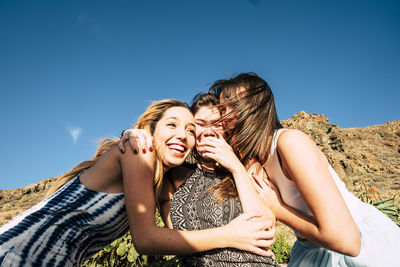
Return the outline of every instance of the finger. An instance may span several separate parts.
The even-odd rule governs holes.
[[[265,220],[264,221],[266,226],[265,229],[271,229],[269,230],[275,232],[275,220],[269,219]]]
[[[153,150],[153,138],[150,134],[146,134],[145,136],[147,145],[150,152],[154,151]]]
[[[215,154],[210,152],[203,152],[199,154],[202,155],[200,156],[206,159],[211,159],[217,161]]]
[[[214,141],[212,140],[216,141],[219,140],[218,136],[204,136],[206,137],[202,138],[202,140],[209,140]]]
[[[257,254],[263,256],[269,257],[273,257],[273,255],[272,251],[263,249],[259,247],[252,247],[249,251],[255,254]]]
[[[210,146],[215,147],[217,146],[217,142],[214,140],[206,138],[203,138],[198,144],[198,146]]]
[[[126,140],[126,136],[127,135],[123,134],[120,139],[118,143],[119,150],[123,153],[125,152],[125,149],[124,144],[127,139]]]
[[[272,182],[264,178],[260,179],[258,179],[258,181],[261,187],[264,188],[272,188]]]
[[[224,139],[220,139],[216,137],[207,137],[204,139],[203,140],[207,142],[213,146],[226,148],[227,146],[230,150],[231,148],[226,142]]]
[[[258,186],[262,189],[264,187],[262,186],[266,184],[265,183],[261,177],[258,176],[260,175],[254,175],[252,172],[252,175],[253,179]]]
[[[262,191],[262,189],[256,181],[254,181],[254,183],[253,181],[254,187],[256,191],[256,192],[260,194]]]
[[[266,248],[268,249],[274,244],[275,240],[274,236],[273,238],[267,240],[263,239],[256,240],[255,242],[255,246],[262,248]]]
[[[240,217],[241,220],[248,221],[252,219],[261,217],[261,213],[257,211],[253,210],[254,211],[248,211],[243,213],[237,217],[239,219]]]
[[[261,180],[261,183],[264,185],[262,186],[267,186],[271,188],[272,186],[271,182],[268,180],[264,178],[264,179]]]
[[[143,153],[146,153],[146,141],[145,137],[144,137],[142,132],[140,132],[135,135],[136,139],[136,143],[139,151],[140,151],[140,148]]]
[[[215,147],[214,147],[207,145],[199,145],[197,148],[198,152],[201,153],[207,153],[205,152],[211,153],[215,153],[216,151],[215,152]]]
[[[273,230],[264,231],[266,230],[260,231],[258,231],[255,235],[255,237],[259,240],[274,240],[275,238],[275,229],[271,229]]]
[[[270,219],[262,219],[264,220],[253,222],[252,222],[255,228],[253,229],[257,229],[259,230],[265,234],[267,234],[263,232],[272,232],[272,235],[276,234],[275,233],[274,221]]]
[[[138,152],[139,150],[137,145],[137,141],[134,135],[132,134],[133,135],[129,135],[129,143],[132,151],[136,154],[138,154]]]

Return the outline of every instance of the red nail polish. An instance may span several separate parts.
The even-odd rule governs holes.
[[[151,147],[149,147],[149,151],[152,152],[153,150],[153,148]]]
[[[143,148],[142,150],[144,154],[146,153],[146,149]]]

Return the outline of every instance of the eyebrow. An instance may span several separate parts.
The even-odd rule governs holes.
[[[212,120],[208,119],[203,119],[199,118],[201,119],[195,119],[196,123],[197,121],[204,122],[210,122],[208,121],[212,122],[215,122],[220,120],[221,119],[216,119]]]
[[[165,118],[165,120],[172,119],[178,120],[178,118],[174,116],[170,117]],[[195,127],[195,123],[189,123],[189,125],[193,125],[191,126]]]

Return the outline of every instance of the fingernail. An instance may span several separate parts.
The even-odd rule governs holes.
[[[153,150],[153,149],[150,145],[149,150],[151,153]]]
[[[138,154],[138,150],[136,149],[134,149],[134,153],[137,154]]]
[[[143,148],[142,151],[145,155],[146,152],[146,149]]]

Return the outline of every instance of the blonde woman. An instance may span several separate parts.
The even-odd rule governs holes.
[[[150,105],[133,128],[148,130],[153,136],[155,153],[135,154],[131,152],[121,153],[117,146],[118,140],[104,138],[92,160],[83,162],[59,178],[49,196],[38,204],[15,218],[0,228],[0,266],[78,266],[89,257],[114,240],[131,231],[134,244],[138,251],[145,254],[184,254],[224,247],[232,247],[254,251],[263,241],[266,223],[256,223],[248,221],[257,214],[247,214],[239,218],[227,226],[203,231],[177,231],[156,227],[154,219],[156,199],[161,189],[163,173],[172,167],[180,165],[193,148],[195,141],[194,133],[195,129],[193,117],[186,104],[177,100],[163,100]]]

